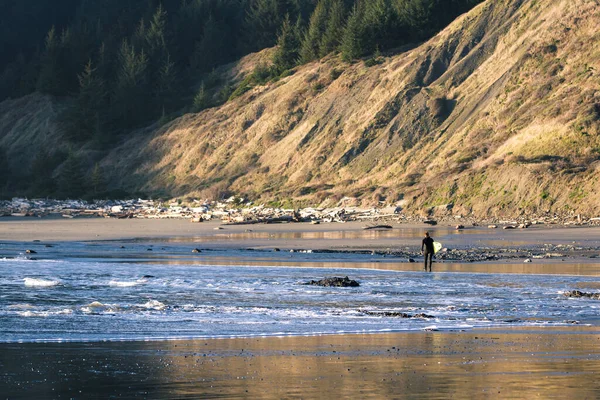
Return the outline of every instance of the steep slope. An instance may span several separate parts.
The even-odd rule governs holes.
[[[595,213],[600,201],[597,183],[600,172],[600,60],[599,3],[595,0],[496,0],[483,3],[428,42],[415,49],[384,59],[382,64],[367,68],[362,62],[348,67],[333,57],[305,66],[281,81],[258,88],[221,107],[183,117],[155,132],[151,138],[134,137],[105,161],[136,172],[122,179],[132,188],[145,181],[141,189],[152,192],[163,191],[177,195],[217,195],[228,190],[267,200],[295,199],[309,203],[335,203],[343,196],[355,197],[363,204],[399,202],[412,211],[448,210],[453,205],[455,214],[472,213],[479,216],[499,216],[530,212],[570,212]],[[132,147],[141,151],[131,158]]]
[[[344,197],[344,204],[400,204],[410,212],[466,214],[496,217],[535,213],[584,214],[597,217],[600,200],[598,181],[600,169],[600,4],[597,0],[488,0],[463,16],[431,40],[418,47],[382,57],[376,66],[361,62],[349,66],[335,56],[299,68],[290,76],[254,89],[219,107],[183,116],[160,128],[152,127],[134,133],[100,162],[115,186],[156,195],[214,197],[230,193],[243,194],[258,200],[298,204],[336,204]],[[1,144],[13,154],[20,149],[33,152],[25,146],[15,146],[18,137],[14,122],[33,124],[33,129],[46,126],[55,135],[55,107],[49,99],[35,96],[2,104]],[[228,67],[237,81],[252,69],[252,59],[265,60],[260,53]],[[30,107],[42,102],[46,117],[19,110],[18,101]],[[28,145],[34,148],[44,142],[28,134]]]

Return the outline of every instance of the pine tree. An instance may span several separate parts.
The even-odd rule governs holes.
[[[90,177],[91,187],[92,194],[96,196],[101,195],[107,191],[106,183],[103,171],[99,164],[100,163],[96,163]]]
[[[90,59],[85,67],[83,72],[79,75],[79,93],[75,102],[66,112],[65,119],[66,125],[65,134],[68,139],[74,141],[83,141],[91,139],[98,134],[97,130],[101,122],[100,120],[106,106],[106,92],[104,86],[104,81],[98,76],[97,71],[93,66]]]
[[[396,35],[396,13],[392,5],[390,0],[373,0],[366,3],[363,23],[366,29],[364,37],[365,41],[365,53],[371,53],[378,49],[383,49],[391,47],[395,43]]]
[[[206,23],[204,27],[202,40],[197,45],[195,51],[193,64],[195,68],[200,71],[209,71],[220,64],[226,59],[225,55],[228,50],[225,50],[227,45],[227,34],[224,30],[221,23],[218,21],[211,15]]]
[[[11,178],[11,171],[10,166],[8,162],[8,157],[6,152],[4,148],[0,146],[0,194],[4,194],[4,191]]]
[[[321,39],[327,27],[327,7],[330,0],[320,0],[310,18],[309,25],[303,40],[300,52],[300,58],[302,63],[307,63],[318,58],[319,56],[319,44],[321,43]]]
[[[291,25],[289,15],[286,15],[277,41],[278,47],[273,57],[273,63],[278,73],[279,73],[292,68],[297,65],[299,57],[301,21],[299,17],[296,25]]]
[[[167,51],[166,30],[166,20],[167,14],[161,5],[159,5],[152,17],[148,29],[144,33],[145,42],[148,47],[148,53],[150,57],[156,54]]]
[[[344,61],[351,61],[364,55],[365,51],[363,40],[364,40],[363,14],[359,5],[355,4],[351,13],[347,21],[342,40],[341,47],[342,57]]]
[[[397,4],[397,11],[400,22],[407,30],[413,40],[421,40],[427,37],[435,31],[435,28],[432,19],[432,15],[433,7],[435,2],[432,0],[403,0]]]
[[[123,127],[133,127],[141,122],[145,117],[144,112],[149,92],[147,72],[148,68],[148,59],[144,51],[137,52],[135,47],[123,41],[118,57],[119,68],[118,72],[113,104],[113,112]]]
[[[199,90],[194,98],[193,105],[193,112],[199,112],[209,107],[210,103],[210,99],[208,94],[205,88],[205,84],[206,83],[202,82]]]
[[[42,93],[57,94],[61,93],[59,74],[59,57],[60,43],[56,33],[55,27],[53,26],[46,35],[45,44],[45,49],[42,57],[41,68],[37,82],[36,89]]]
[[[79,198],[87,191],[85,178],[80,160],[73,150],[69,150],[67,158],[61,168],[59,179],[59,188],[61,196],[67,198]]]
[[[319,54],[322,58],[323,57],[335,50],[339,47],[342,35],[343,35],[346,10],[343,0],[333,0],[328,15],[327,25],[320,43]]]
[[[275,42],[276,34],[283,22],[283,17],[291,10],[288,10],[289,5],[286,0],[253,0],[248,11],[245,24],[248,27],[244,30],[249,33],[248,38],[248,46],[251,51],[254,51],[272,46]],[[296,15],[294,12],[292,15]]]
[[[41,149],[34,157],[31,163],[30,176],[31,186],[35,189],[35,193],[39,196],[49,196],[54,195],[56,188],[56,182],[53,176],[53,172],[57,165],[56,157],[52,157],[46,149]]]

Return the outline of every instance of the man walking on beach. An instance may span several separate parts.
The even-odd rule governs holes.
[[[422,246],[421,250],[424,255],[424,270],[427,271],[428,267],[429,262],[429,273],[432,269],[432,260],[434,253],[434,240],[430,237],[429,232],[425,232],[425,237],[422,241]]]

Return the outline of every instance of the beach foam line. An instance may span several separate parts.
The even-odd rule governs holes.
[[[49,287],[56,286],[60,284],[60,281],[56,280],[48,280],[36,278],[24,278],[23,281],[24,281],[24,285],[30,287]]]

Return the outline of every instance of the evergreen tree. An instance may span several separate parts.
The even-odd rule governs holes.
[[[342,57],[344,61],[351,61],[364,55],[365,51],[364,42],[364,37],[363,14],[361,8],[358,4],[355,4],[351,13],[347,21],[342,40],[341,47]]]
[[[10,166],[8,162],[8,157],[6,152],[4,148],[0,146],[0,194],[5,195],[5,190],[11,179],[11,170]]]
[[[251,0],[246,20],[246,30],[249,34],[248,39],[248,46],[250,51],[254,51],[275,45],[275,42],[277,33],[283,22],[284,16],[288,14],[296,16],[299,10],[293,10],[297,7],[297,3],[289,2],[285,0]]]
[[[148,63],[148,58],[143,50],[139,52],[133,46],[128,44],[127,41],[123,41],[118,57],[119,68],[118,72],[113,104],[113,112],[118,121],[125,127],[133,127],[140,123],[144,118],[144,111],[148,93],[148,79],[147,75]]]
[[[158,106],[165,109],[171,110],[173,106],[173,99],[175,91],[177,77],[176,76],[175,65],[171,60],[170,56],[167,54],[158,72],[158,75],[155,81],[154,94],[155,102],[157,102]]]
[[[219,22],[211,15],[206,23],[204,27],[202,40],[197,44],[194,55],[194,67],[200,71],[208,71],[221,64],[225,58],[227,42],[227,34]]]
[[[311,16],[307,30],[303,40],[300,52],[300,58],[302,63],[306,63],[318,58],[319,54],[319,45],[327,26],[327,9],[329,0],[320,0]]]
[[[398,28],[396,12],[392,5],[390,0],[373,0],[366,3],[363,21],[365,28],[364,36],[365,42],[365,52],[371,53],[378,49],[384,49],[392,47],[397,41],[397,32]]]
[[[85,194],[87,190],[85,176],[83,172],[83,168],[80,160],[73,150],[70,150],[66,159],[61,168],[59,179],[59,189],[61,197],[70,198],[78,198]]]
[[[400,22],[407,30],[410,34],[411,39],[416,40],[421,40],[432,34],[435,30],[434,24],[432,20],[432,16],[435,0],[402,0],[397,3],[396,7]]]
[[[286,15],[277,41],[278,47],[273,56],[273,63],[276,70],[279,73],[292,68],[297,65],[299,57],[300,43],[301,21],[299,17],[295,25],[292,25],[290,21],[289,15]]]
[[[61,84],[59,70],[59,55],[60,45],[54,25],[47,34],[45,41],[45,48],[42,60],[41,68],[37,82],[37,90],[43,93],[56,94],[61,94]]]
[[[86,65],[83,72],[79,76],[79,93],[75,102],[66,112],[65,120],[66,124],[65,134],[68,139],[74,141],[83,141],[88,140],[99,134],[97,131],[101,123],[101,118],[106,106],[106,92],[104,86],[104,82],[98,75],[90,60]]]
[[[99,164],[97,162],[92,171],[90,179],[92,195],[97,196],[101,195],[105,193],[107,189],[107,187],[103,171]]]
[[[31,164],[30,175],[31,176],[30,180],[37,196],[49,196],[54,194],[56,190],[56,182],[53,176],[54,170],[59,162],[58,157],[52,157],[47,150],[43,149],[34,156]]]
[[[206,83],[202,82],[199,90],[194,98],[193,105],[193,112],[199,112],[209,107],[210,103],[210,99],[208,94],[205,88],[205,84]]]
[[[330,7],[326,28],[320,43],[319,54],[322,58],[323,57],[335,50],[339,47],[343,33],[346,15],[345,6],[343,0],[332,0],[331,9]]]

